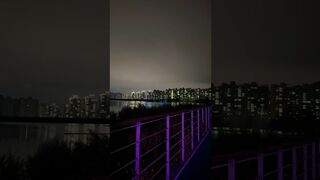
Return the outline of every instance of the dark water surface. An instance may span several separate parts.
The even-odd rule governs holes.
[[[111,135],[110,134],[110,124],[71,123],[44,123],[38,122],[34,123],[28,122],[0,122],[0,155],[11,154],[24,158],[35,153],[39,146],[44,143],[48,141],[54,140],[58,140],[63,141],[69,144],[76,142],[82,142],[86,143],[89,137],[91,132],[107,136]]]

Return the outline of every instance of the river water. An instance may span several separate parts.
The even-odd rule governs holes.
[[[35,153],[39,146],[43,143],[47,141],[54,140],[59,140],[64,141],[69,144],[80,141],[86,143],[90,135],[90,132],[92,132],[108,136],[109,138],[110,132],[110,124],[88,124],[66,123],[30,123],[4,122],[0,122],[0,155],[11,154],[22,157],[26,157]]]
[[[0,155],[11,154],[24,158],[29,156],[35,153],[41,144],[53,140],[59,140],[71,144],[79,141],[85,143],[90,136],[90,132],[96,133],[110,137],[110,124],[78,123],[51,123],[33,122],[35,123],[27,122],[6,122],[0,121]],[[154,108],[163,106],[168,105],[177,106],[186,103],[176,102],[159,102],[137,101],[116,101],[112,100],[110,103],[110,111],[113,112],[118,113],[122,108],[127,107],[133,108],[138,106],[139,104],[143,105],[147,108]],[[74,122],[78,122],[75,119]]]

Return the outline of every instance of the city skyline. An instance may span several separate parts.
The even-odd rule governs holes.
[[[254,109],[261,108],[258,112],[262,116],[270,118],[270,114],[264,114],[268,111],[267,107],[275,100],[270,99],[274,94],[280,88],[283,93],[283,103],[289,98],[293,100],[292,102],[297,103],[304,99],[301,105],[308,105],[307,99],[316,103],[314,109],[318,111],[320,103],[319,97],[320,87],[320,81],[315,82],[308,84],[291,85],[283,83],[277,84],[260,84],[256,82],[241,83],[232,81],[230,82],[225,82],[219,85],[215,85],[211,88],[171,88],[163,90],[156,89],[151,91],[134,91],[130,93],[112,93],[107,92],[96,94],[91,93],[84,96],[74,94],[65,99],[64,104],[58,104],[54,102],[45,103],[31,97],[11,97],[0,95],[0,116],[15,116],[54,117],[63,117],[67,118],[78,117],[86,117],[93,118],[102,116],[108,108],[108,97],[115,102],[120,99],[125,100],[128,102],[137,101],[138,104],[144,101],[174,102],[204,102],[211,99],[216,111],[221,111],[222,106],[225,113],[224,117],[229,117],[228,113],[235,114],[240,113],[239,108],[246,101],[251,101]],[[291,108],[290,110],[297,110],[296,106]],[[231,111],[225,111],[230,108],[234,109]],[[226,105],[231,102],[231,106]],[[248,107],[252,108],[250,104]]]
[[[80,96],[76,94],[74,94],[65,99],[63,103],[49,102],[43,102],[36,98],[32,97],[18,97],[4,96],[0,94],[0,117],[38,117],[69,118],[106,118],[109,111],[109,102],[108,98],[110,93],[106,91],[105,92],[96,94],[91,93],[84,96]]]

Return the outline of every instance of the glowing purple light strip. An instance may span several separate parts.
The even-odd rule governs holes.
[[[293,180],[297,180],[297,153],[295,145],[292,149],[292,178]]]
[[[194,117],[193,115],[193,111],[191,111],[191,150],[195,149],[194,148],[194,125],[193,121]]]
[[[316,163],[317,158],[316,153],[316,147],[315,143],[312,143],[312,180],[315,180],[316,178],[316,168],[317,170]]]
[[[186,158],[185,155],[185,118],[185,112],[182,112],[181,117],[181,122],[182,120],[181,127],[182,128],[181,135],[181,141],[182,161],[185,161],[187,159],[187,163],[183,163],[183,167],[179,170],[178,177],[182,171],[188,163],[203,142],[205,138],[209,133],[208,128],[204,128],[204,124],[206,127],[209,125],[210,119],[209,107],[205,107],[205,109],[201,108],[202,112],[200,112],[200,107],[197,111],[197,125],[198,133],[197,135],[198,143],[194,144],[195,139],[194,135],[195,131],[194,122],[194,111],[196,110],[191,110],[191,146],[192,154]],[[135,151],[135,166],[134,170],[135,174],[135,178],[133,179],[139,180],[141,175],[140,165],[141,157],[141,129],[142,125],[141,122],[137,122],[135,126],[136,132]],[[170,168],[170,116],[167,116],[166,119],[166,173],[166,180],[170,180],[171,175]],[[200,125],[200,115],[202,122]],[[173,177],[177,177],[174,172]]]
[[[208,107],[208,127],[210,130],[211,126],[211,114],[210,116],[211,112],[211,107],[212,106]]]
[[[278,150],[278,180],[283,180],[283,152],[282,150]]]
[[[212,120],[213,122],[212,117],[212,106],[210,107],[209,118],[209,123],[211,125],[209,125],[211,129],[212,125]]]
[[[201,139],[201,143],[200,140],[200,109],[198,109],[197,112],[198,116],[197,117],[197,121],[198,127],[197,125],[198,131],[198,140],[199,144],[196,145],[196,149],[192,151],[192,153],[185,163],[184,162],[183,166],[175,177],[174,179],[176,180],[180,176],[184,169],[192,158],[198,149],[204,141],[209,134],[211,132],[207,130],[209,129],[205,129],[204,133],[204,137]],[[192,138],[193,136],[193,111],[191,111],[191,122],[192,122],[191,126],[191,130]],[[182,123],[181,123],[183,128],[182,129],[184,130],[184,111],[182,114]],[[202,125],[204,122],[204,110],[202,107]],[[181,132],[183,133],[182,138],[183,136],[182,141],[184,142],[184,131]],[[182,143],[183,145],[182,151],[184,152],[184,144],[185,143]],[[182,158],[183,156],[183,162],[184,160],[184,154],[183,152]],[[193,138],[192,139],[192,145],[193,143]],[[208,118],[210,117],[208,116],[207,116]]]
[[[208,121],[208,118],[207,114],[208,116],[208,111],[207,107],[204,108],[205,114],[205,129],[207,129],[208,123],[207,125]]]
[[[235,176],[236,178],[235,173],[235,160],[229,160],[228,163],[228,180],[235,180],[236,179]]]
[[[170,180],[170,116],[167,116],[166,119],[166,180]]]
[[[264,178],[264,159],[263,154],[259,154],[258,157],[258,180],[263,180]]]
[[[184,161],[185,159],[185,142],[184,127],[184,120],[185,120],[184,116],[184,112],[182,112],[181,117],[181,160]]]
[[[136,178],[134,179],[139,180],[140,178],[140,142],[141,128],[141,124],[139,121],[136,126],[136,137],[135,154],[135,174]]]
[[[197,124],[198,132],[197,137],[198,141],[197,141],[199,144],[200,140],[200,113],[198,108],[197,110]]]
[[[202,119],[201,117],[202,121],[202,125],[204,122],[204,108],[202,108]]]
[[[208,107],[208,128],[210,128],[210,107]]]

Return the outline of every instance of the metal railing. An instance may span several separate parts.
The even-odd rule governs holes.
[[[314,180],[319,178],[318,166],[320,162],[319,161],[319,144],[315,143],[310,144],[305,144],[301,146],[294,146],[290,148],[284,149],[280,149],[276,151],[268,153],[260,153],[256,156],[243,159],[230,159],[227,163],[215,165],[211,167],[212,177],[223,179],[233,180],[238,179],[256,179],[260,180],[269,179],[276,179],[280,180],[287,179],[295,180],[300,179],[307,180],[311,179]]]
[[[159,118],[148,120],[150,121],[138,121],[133,125],[124,127],[119,129],[111,130],[111,149],[110,153],[111,157],[111,170],[110,179],[149,179],[164,179],[168,180],[173,179],[177,179],[198,148],[210,132],[211,122],[211,117],[212,107],[202,107],[176,113],[164,115]]]

